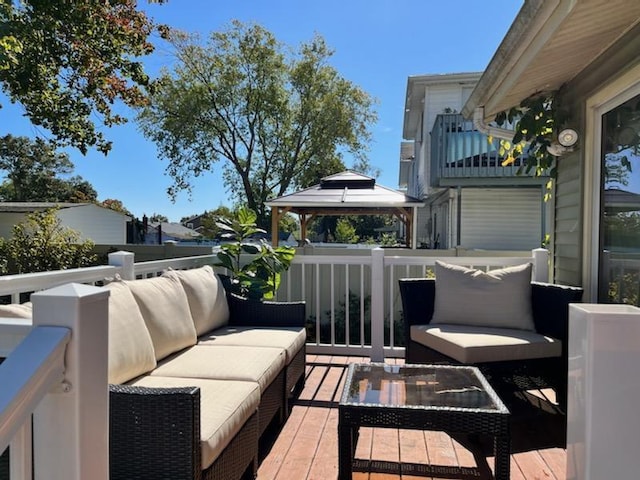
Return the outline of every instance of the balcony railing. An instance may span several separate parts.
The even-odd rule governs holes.
[[[490,178],[497,184],[499,178],[510,177],[513,184],[513,177],[516,177],[522,164],[522,160],[517,160],[512,165],[502,166],[503,158],[499,153],[500,147],[498,139],[493,139],[490,143],[487,136],[474,129],[473,122],[465,119],[459,114],[441,114],[436,117],[431,133],[431,170],[430,183],[432,187],[438,187],[464,184],[482,178],[487,183],[491,183]],[[531,181],[531,176],[521,176],[518,182]]]
[[[9,443],[11,480],[31,480],[34,466],[35,477],[55,480],[106,479],[108,471],[107,356],[107,292],[100,288],[67,282],[97,283],[116,274],[128,279],[158,275],[167,268],[192,268],[215,262],[215,255],[135,263],[132,253],[116,252],[109,255],[110,266],[7,277],[0,277],[1,294],[17,298],[33,290],[59,286],[33,295],[34,315],[32,325],[17,325],[15,321],[0,318],[0,338],[11,340],[0,345],[0,357],[9,356],[0,366],[0,454]],[[403,351],[399,335],[400,305],[397,284],[398,278],[427,276],[438,259],[457,264],[489,269],[531,261],[534,265],[534,280],[548,281],[548,251],[539,248],[528,254],[502,252],[501,256],[477,256],[474,252],[458,251],[394,251],[379,248],[368,251],[331,250],[331,254],[297,255],[279,290],[279,300],[306,300],[310,329],[308,353],[337,353],[366,355],[375,360],[402,355]],[[32,440],[30,426],[32,413],[34,426]]]

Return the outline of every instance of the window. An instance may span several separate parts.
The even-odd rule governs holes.
[[[621,303],[640,305],[640,95],[635,95],[602,115],[601,153],[600,218],[598,301],[604,303]]]

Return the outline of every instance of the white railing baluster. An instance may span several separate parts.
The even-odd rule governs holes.
[[[333,262],[330,266],[330,343],[332,346],[336,346],[335,335],[335,326],[336,320],[335,311],[336,313],[335,304],[335,273],[334,266]]]
[[[16,433],[13,438],[10,445],[10,474],[9,478],[12,480],[31,480],[33,477],[33,472],[32,463],[33,459],[32,444],[32,435],[31,414]]]
[[[371,250],[371,346],[371,361],[384,361],[384,249],[380,248],[375,248]]]
[[[364,277],[364,263],[360,267],[360,293],[359,297],[360,305],[360,313],[359,317],[360,331],[360,340],[359,344],[362,348],[365,344],[365,300]]]
[[[350,339],[350,290],[349,265],[345,265],[345,293],[344,291],[345,299],[345,343],[348,347],[351,344]]]
[[[321,341],[321,331],[320,324],[321,326],[320,309],[320,274],[319,276],[320,265],[316,264],[315,278],[316,286],[316,344],[320,345]]]

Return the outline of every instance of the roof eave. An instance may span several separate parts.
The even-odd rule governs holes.
[[[500,45],[496,51],[461,112],[464,117],[471,119],[476,108],[481,106],[485,107],[485,121],[492,121],[495,115],[491,106],[496,100],[501,98],[515,80],[514,75],[515,70],[522,69],[529,59],[536,54],[546,39],[552,32],[547,22],[561,2],[557,0],[527,0],[523,5]],[[564,2],[566,8],[575,2]],[[567,15],[566,9],[562,17]]]

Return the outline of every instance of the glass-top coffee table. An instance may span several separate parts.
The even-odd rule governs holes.
[[[510,459],[509,412],[485,378],[477,368],[464,366],[424,365],[393,365],[371,363],[367,364],[350,364],[343,393],[339,405],[338,439],[339,443],[339,480],[351,479],[356,444],[360,427],[372,427],[444,431],[448,433],[481,434],[494,437],[495,480],[509,480]]]

